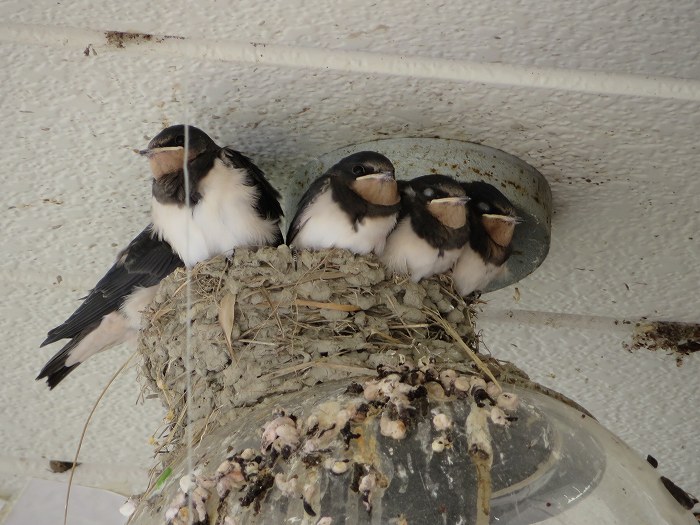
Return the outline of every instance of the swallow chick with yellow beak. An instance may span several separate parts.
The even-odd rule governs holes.
[[[363,151],[345,157],[312,183],[301,199],[287,235],[287,245],[314,250],[329,248],[343,248],[357,254],[382,253],[388,234],[395,226],[399,210],[400,199],[394,174],[394,167],[389,159],[377,152]]]
[[[436,174],[423,176],[407,181],[398,181],[401,197],[401,209],[397,227],[390,235],[381,259],[387,267],[395,273],[409,275],[415,283],[424,278],[450,270],[457,260],[469,237],[469,226],[467,204],[469,200],[463,187],[457,180],[449,176]]]
[[[277,245],[283,242],[279,224],[283,214],[279,202],[279,194],[268,181],[263,173],[248,157],[229,147],[219,147],[204,131],[192,126],[176,125],[167,128],[158,134],[141,153],[149,159],[153,177],[152,188],[152,219],[155,233],[170,244],[188,267],[219,254],[230,254],[235,247]],[[189,180],[189,201],[186,197],[185,172],[185,157],[187,161],[187,173]]]
[[[465,246],[453,270],[453,277],[456,290],[465,297],[475,292],[482,291],[496,278],[503,277],[507,269],[505,264],[512,252],[512,243],[515,227],[520,221],[512,204],[499,190],[487,183],[479,181],[462,184],[470,199],[469,203],[470,231],[469,245]]]
[[[69,340],[44,366],[37,379],[45,379],[52,389],[79,365],[92,356],[116,345],[135,340],[141,325],[142,314],[155,296],[159,282],[177,268],[185,265],[190,266],[217,255],[230,253],[235,247],[257,245],[280,245],[282,240],[279,224],[282,214],[278,194],[265,178],[261,170],[245,156],[230,148],[220,148],[203,131],[191,126],[178,125],[167,128],[158,134],[141,153],[149,159],[153,176],[152,193],[152,224],[148,225],[118,256],[116,261],[84,299],[83,304],[63,323],[50,331],[41,347],[63,339]],[[185,158],[190,182],[189,201],[185,189]]]

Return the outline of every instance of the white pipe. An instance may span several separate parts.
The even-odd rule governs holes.
[[[447,80],[451,81],[552,89],[568,91],[700,101],[700,80],[614,73],[586,70],[575,70],[496,63],[481,63],[457,60],[356,51],[335,50],[297,46],[150,35],[145,34],[12,23],[0,25],[0,42],[57,47],[74,47],[81,52],[90,45],[97,50],[96,60],[112,53],[151,53],[156,55],[186,57],[201,60],[221,61],[276,66]]]

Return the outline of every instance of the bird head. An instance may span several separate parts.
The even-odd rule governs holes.
[[[456,180],[448,176],[435,174],[418,177],[407,182],[405,192],[412,201],[420,208],[424,209],[437,219],[443,225],[452,229],[463,228],[467,223],[467,209],[466,205],[469,199],[462,185]]]
[[[147,149],[138,152],[149,159],[153,176],[157,180],[165,175],[181,171],[186,157],[188,163],[206,152],[215,152],[220,149],[209,136],[201,130],[193,126],[175,125],[164,129],[149,142]],[[186,141],[186,130],[188,135]]]
[[[491,185],[480,181],[462,184],[470,199],[470,210],[481,223],[490,241],[500,247],[505,248],[509,247],[512,241],[515,227],[520,221],[512,204],[500,191]]]
[[[351,155],[344,158],[331,168],[331,173],[339,177],[357,194],[363,199],[371,204],[385,206],[392,206],[399,203],[400,198],[394,174],[394,167],[390,160],[379,153],[368,151],[363,151]]]

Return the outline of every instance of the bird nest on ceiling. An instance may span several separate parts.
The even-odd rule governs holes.
[[[139,349],[144,358],[142,374],[151,389],[156,391],[167,408],[167,431],[156,447],[165,452],[181,441],[186,423],[186,320],[191,317],[191,380],[192,398],[189,417],[195,441],[215,424],[238,418],[263,399],[330,381],[374,374],[378,367],[395,367],[430,362],[437,368],[450,368],[497,378],[526,380],[528,376],[511,366],[483,356],[489,367],[465,356],[479,347],[474,327],[475,309],[453,290],[450,277],[442,275],[414,283],[405,277],[392,275],[372,256],[357,256],[343,250],[303,251],[295,253],[286,246],[275,248],[237,249],[232,258],[219,257],[193,267],[191,274],[191,301],[188,315],[185,270],[178,270],[163,281],[140,337]]]

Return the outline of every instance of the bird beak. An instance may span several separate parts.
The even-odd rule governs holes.
[[[352,181],[350,187],[366,201],[372,204],[384,206],[390,206],[397,205],[400,201],[397,183],[392,172],[380,172],[380,173],[361,176]]]
[[[392,172],[380,172],[380,173],[364,175],[356,178],[355,181],[369,181],[386,182],[390,181],[395,180],[394,173]]]
[[[150,148],[138,152],[149,159],[153,177],[157,180],[163,176],[183,169],[184,159],[184,148],[181,146],[169,147]]]
[[[463,228],[467,222],[467,210],[465,205],[469,198],[465,196],[460,197],[451,197],[432,199],[427,205],[427,210],[445,226],[454,229]]]
[[[465,195],[461,197],[449,197],[430,200],[430,204],[443,205],[453,205],[457,206],[460,205],[464,205],[471,199]]]
[[[507,247],[511,243],[515,227],[521,220],[517,217],[507,215],[485,214],[482,217],[482,223],[492,241],[498,245],[503,247]]]
[[[185,149],[181,146],[175,146],[173,147],[169,147],[149,148],[139,151],[139,155],[151,158],[161,152],[181,150]]]
[[[483,214],[483,217],[502,221],[507,223],[511,223],[515,225],[522,223],[524,221],[520,217],[508,215],[490,214]]]

